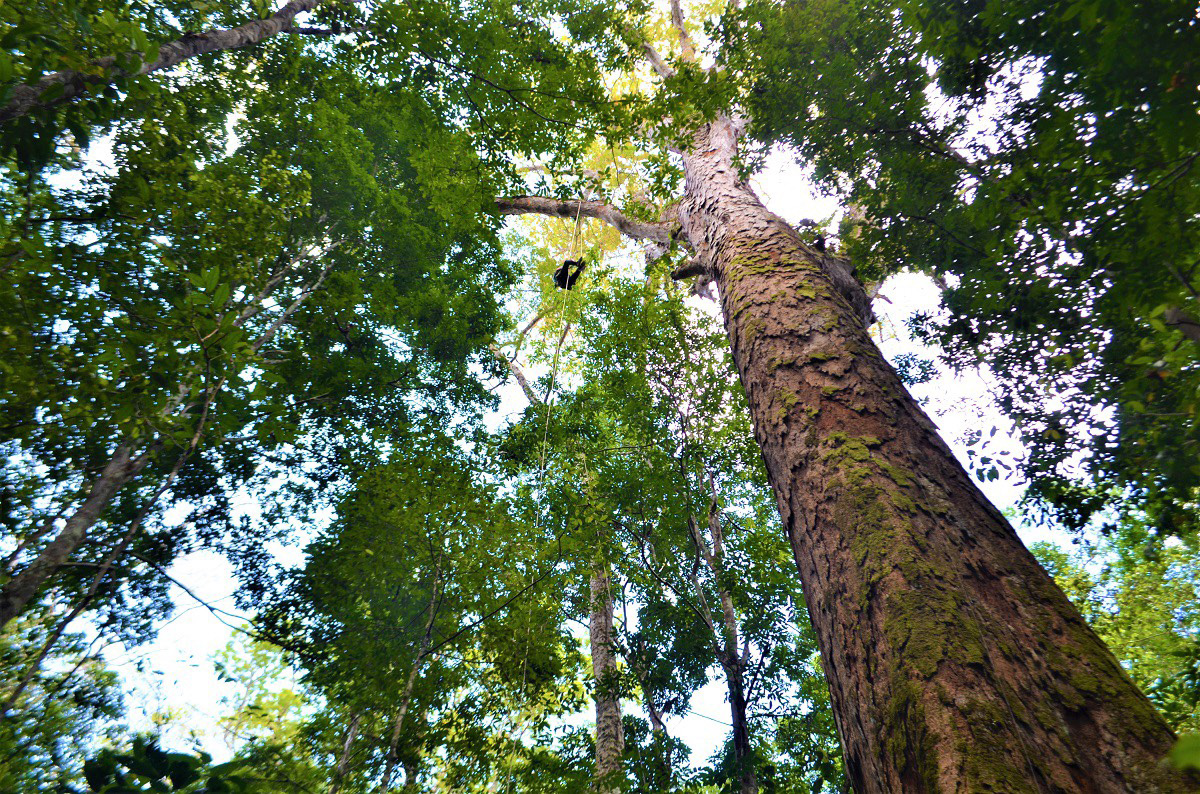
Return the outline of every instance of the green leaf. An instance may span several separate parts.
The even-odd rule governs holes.
[[[1178,768],[1184,770],[1200,770],[1200,733],[1193,733],[1180,736],[1169,755],[1171,762]]]

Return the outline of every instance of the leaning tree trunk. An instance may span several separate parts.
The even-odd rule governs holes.
[[[764,208],[734,167],[739,125],[723,117],[699,131],[685,157],[686,195],[679,208],[683,234],[718,281],[727,332],[817,634],[850,778],[857,794],[947,791],[1183,792],[1195,787],[1161,761],[1174,740],[1167,725],[965,472],[871,341],[861,314],[862,300],[847,283],[845,265],[806,246],[791,227]]]
[[[596,738],[596,761],[595,776],[598,792],[605,794],[620,792],[623,766],[624,739],[619,698],[619,686],[613,622],[613,604],[609,569],[606,562],[598,561],[594,564],[590,579],[591,612],[589,624],[590,648],[595,684]]]
[[[160,45],[156,59],[127,68],[123,65],[124,61],[138,62],[140,53],[130,53],[121,58],[109,56],[98,59],[82,70],[68,69],[49,74],[33,84],[18,84],[8,92],[8,100],[0,109],[0,125],[37,111],[71,101],[87,93],[90,88],[112,84],[118,79],[142,75],[170,68],[184,61],[207,53],[240,48],[258,43],[291,28],[296,16],[319,6],[322,0],[292,0],[266,19],[254,20],[235,28],[186,34],[183,38]]]
[[[38,594],[49,578],[55,574],[84,542],[88,532],[111,502],[117,493],[143,469],[149,460],[148,452],[135,458],[130,443],[121,442],[100,474],[93,483],[87,496],[67,520],[55,538],[24,568],[17,573],[0,588],[0,629],[21,614]]]

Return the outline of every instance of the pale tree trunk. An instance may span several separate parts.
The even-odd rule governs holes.
[[[847,280],[848,267],[807,247],[786,223],[765,209],[734,165],[739,125],[724,116],[698,131],[684,160],[687,193],[678,210],[684,236],[718,281],[726,329],[816,631],[850,779],[856,792],[1184,792],[1197,787],[1161,761],[1174,740],[1164,721],[962,468],[872,342],[865,328],[862,297]]]
[[[123,442],[118,445],[100,474],[93,483],[86,498],[65,522],[63,527],[51,542],[27,565],[0,588],[0,629],[22,613],[44,584],[70,557],[83,542],[88,532],[117,493],[141,471],[149,460],[148,452],[133,458],[131,445]]]
[[[107,56],[94,61],[91,70],[65,70],[52,73],[31,85],[18,85],[11,90],[8,101],[0,109],[0,125],[38,110],[51,107],[76,99],[92,87],[111,84],[118,79],[147,74],[169,68],[199,55],[253,45],[291,28],[296,15],[318,7],[323,0],[292,0],[266,19],[252,21],[235,28],[186,35],[180,39],[160,45],[157,58],[130,70],[122,69],[116,56]],[[62,87],[61,92],[49,99],[44,98],[47,92],[58,86]],[[138,54],[132,53],[125,58],[136,58]]]
[[[595,686],[596,738],[596,760],[595,777],[598,791],[602,794],[616,794],[622,790],[624,739],[619,694],[618,670],[615,649],[613,606],[610,571],[607,562],[598,560],[594,564],[590,579],[591,613],[589,623],[590,649]]]
[[[358,733],[362,712],[357,710],[352,716],[348,728],[342,751],[334,770],[330,787],[330,794],[338,794],[349,768],[353,745]]]

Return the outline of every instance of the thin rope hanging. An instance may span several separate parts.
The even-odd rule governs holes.
[[[561,349],[564,342],[570,326],[562,306],[564,300],[569,304],[565,307],[569,313],[572,290],[566,289],[559,299],[560,304],[559,309],[564,321],[563,331],[556,345],[555,352],[553,357],[551,375],[546,396],[543,401],[545,408],[545,418],[539,469],[539,507],[541,497],[542,483],[544,479],[548,441],[548,430]],[[582,199],[577,202],[577,211],[570,249],[572,259],[577,255],[580,239]],[[537,512],[540,520],[540,508]]]

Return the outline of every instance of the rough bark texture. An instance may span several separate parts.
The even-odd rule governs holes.
[[[609,570],[607,564],[600,562],[594,566],[590,579],[591,612],[589,624],[590,648],[595,685],[596,735],[596,790],[605,794],[621,792],[622,758],[624,750],[624,739],[619,698],[618,678],[613,621],[613,605]]]
[[[856,792],[1179,792],[1195,790],[1195,784],[1161,761],[1174,739],[1169,729],[997,511],[981,494],[871,342],[852,286],[837,281],[834,260],[810,249],[739,180],[733,161],[739,132],[735,123],[724,117],[700,130],[685,158],[686,192],[679,215],[687,241],[714,266],[731,346],[816,629],[848,770]]]
[[[111,84],[117,79],[147,74],[174,66],[184,61],[206,53],[239,48],[255,44],[290,28],[295,17],[320,5],[323,0],[292,0],[266,19],[253,21],[235,28],[186,35],[181,39],[161,45],[157,59],[142,64],[138,69],[128,70],[119,67],[117,56],[109,56],[95,60],[92,71],[65,70],[49,74],[33,85],[19,85],[13,88],[9,100],[0,110],[0,125],[38,109],[51,107],[76,99],[93,86]],[[45,98],[47,91],[62,86],[61,92],[49,99]],[[137,53],[132,53],[126,58],[137,58]]]
[[[88,531],[95,523],[118,491],[146,465],[149,456],[142,455],[134,459],[129,445],[123,443],[118,446],[82,503],[66,521],[63,528],[35,559],[19,572],[0,589],[0,629],[22,612],[50,578],[84,542]]]

